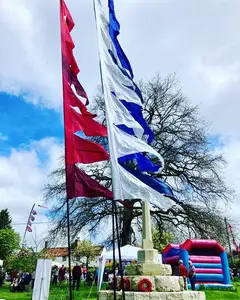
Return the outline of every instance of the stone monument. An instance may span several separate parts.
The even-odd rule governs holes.
[[[172,270],[170,265],[162,264],[158,258],[158,251],[153,248],[149,203],[143,200],[142,207],[142,249],[138,251],[138,259],[137,264],[128,266],[126,268],[126,275],[124,279],[125,300],[130,300],[196,300],[206,300],[204,292],[194,291],[184,291],[184,285],[183,278],[178,276],[172,276]],[[99,300],[114,300],[114,294],[112,290],[110,291],[100,291],[98,296]],[[121,278],[119,279],[117,284],[119,291],[117,291],[117,300],[123,299],[122,286]]]

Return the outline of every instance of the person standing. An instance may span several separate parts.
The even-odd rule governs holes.
[[[35,288],[34,287],[35,277],[35,270],[32,274],[32,278],[31,289]]]
[[[87,270],[86,266],[83,266],[82,273],[83,271],[83,277],[85,281],[86,279]]]
[[[73,291],[75,288],[75,284],[77,285],[76,287],[78,291],[80,286],[80,281],[82,273],[81,266],[80,268],[79,264],[76,264],[73,269],[72,273],[73,279]]]
[[[183,265],[183,261],[181,260],[178,261],[179,266],[178,271],[179,271],[179,275],[183,277],[184,283],[184,289],[187,290],[187,282],[188,272],[187,268]]]
[[[99,269],[97,267],[94,272],[94,278],[95,284],[97,287],[99,273]]]
[[[15,268],[11,273],[11,281],[15,281],[13,280],[18,278],[18,272]]]
[[[189,278],[192,290],[195,291],[195,286],[196,274],[196,270],[191,261],[189,261]]]
[[[1,265],[0,267],[0,286],[1,288],[4,282],[5,274],[5,273]]]
[[[60,284],[61,286],[63,282],[64,282],[65,278],[66,269],[63,264],[62,267],[59,269],[58,276]]]
[[[59,271],[58,267],[55,265],[52,270],[52,276],[53,274],[52,281],[53,286],[57,286],[58,275]]]

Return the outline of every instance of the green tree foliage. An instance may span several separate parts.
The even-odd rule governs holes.
[[[88,269],[88,265],[90,261],[95,259],[96,257],[100,255],[101,247],[95,245],[89,240],[81,240],[83,241],[79,241],[77,246],[75,250],[74,251],[74,256],[79,260],[86,260],[86,266]]]
[[[11,229],[4,229],[0,230],[0,259],[4,259],[3,260],[16,250],[19,249],[20,237],[18,233]]]
[[[10,216],[10,214],[8,210],[9,209],[4,209],[0,211],[0,230],[5,229],[11,229],[11,224],[12,220]]]
[[[153,228],[152,231],[152,238],[155,250],[156,248],[160,254],[162,251],[168,244],[173,242],[174,240],[174,235],[170,233],[163,231],[165,232],[161,232],[158,228]]]
[[[17,253],[9,255],[7,258],[4,262],[4,266],[6,270],[11,270],[15,269],[20,270],[24,272],[28,272],[31,273],[35,271],[36,270],[37,260],[43,256],[42,253],[37,253],[31,248],[27,248],[29,249],[23,249]]]

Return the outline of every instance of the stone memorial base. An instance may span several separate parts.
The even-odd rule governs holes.
[[[130,289],[129,290],[138,292],[140,291],[138,285],[139,282],[143,279],[148,279],[151,283],[152,287],[152,291],[163,292],[177,292],[184,291],[184,283],[182,278],[177,276],[142,276],[136,275],[138,276],[126,276],[126,277],[129,281],[130,285]],[[119,284],[121,280],[119,279]]]
[[[151,276],[158,275],[167,276],[171,276],[172,274],[172,269],[170,265],[157,263],[137,263],[139,264],[131,265],[130,265],[126,267],[126,271],[127,275],[132,275],[130,276],[139,275],[146,275]]]
[[[119,277],[116,287],[118,291],[116,291],[116,300],[123,300],[123,295],[122,290],[124,287],[125,293],[125,300],[206,300],[205,294],[203,292],[195,291],[190,291],[184,290],[184,281],[182,277],[172,276],[172,269],[170,265],[162,264],[158,259],[158,250],[153,249],[153,245],[151,233],[150,211],[148,202],[143,201],[142,206],[143,212],[142,216],[143,232],[142,236],[143,238],[143,249],[138,250],[138,255],[137,264],[126,266],[126,274],[123,281],[123,283]],[[98,300],[114,300],[114,290],[106,290],[98,292]]]
[[[206,300],[204,292],[194,291],[188,291],[184,290],[184,282],[182,277],[176,276],[149,276],[145,275],[143,276],[139,275],[131,276],[127,275],[124,280],[128,282],[128,287],[126,286],[127,290],[125,292],[125,300]],[[105,291],[100,291],[98,297],[99,300],[114,300],[114,294],[112,290],[107,290]],[[139,282],[144,279],[149,281],[151,285],[151,292],[141,291],[139,287]],[[117,291],[117,300],[123,300],[122,291]],[[118,278],[117,287],[120,290],[120,284],[121,280]]]
[[[125,300],[206,300],[205,295],[203,292],[192,291],[172,292],[138,292],[128,291],[130,292],[125,292]],[[114,296],[113,291],[100,291],[98,297],[99,300],[114,300]],[[117,294],[116,300],[122,300],[122,292],[116,292]]]

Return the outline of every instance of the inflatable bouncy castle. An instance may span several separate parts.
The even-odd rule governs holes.
[[[204,285],[205,287],[216,288],[229,288],[231,284],[229,266],[228,261],[227,254],[225,250],[217,241],[213,240],[199,240],[189,239],[180,245],[178,244],[169,244],[162,252],[163,263],[171,265],[173,269],[173,273],[176,273],[177,268],[179,259],[182,260],[184,265],[188,268],[188,262],[191,260],[196,269],[196,289],[198,289],[200,285]]]

